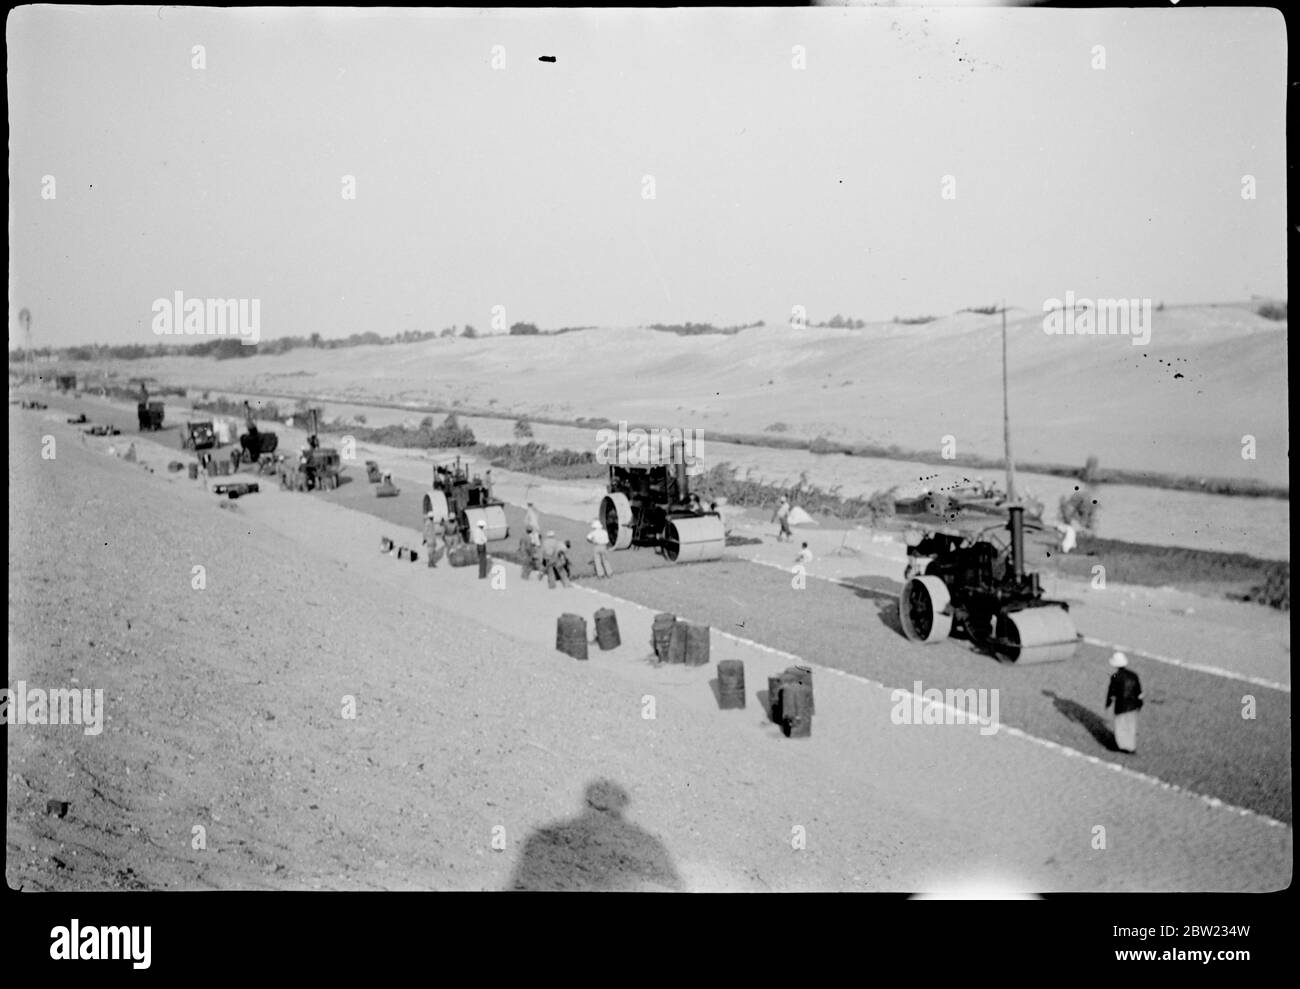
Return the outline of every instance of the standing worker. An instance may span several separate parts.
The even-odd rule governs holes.
[[[595,576],[599,578],[612,577],[612,570],[609,560],[609,540],[607,532],[598,520],[592,520],[586,538],[593,547]]]
[[[428,561],[427,568],[436,568],[438,560],[442,554],[443,549],[442,542],[442,526],[436,519],[435,511],[428,511],[426,515],[426,520],[424,526],[423,541],[427,549]]]
[[[541,545],[542,569],[548,581],[548,586],[553,589],[555,585],[555,564],[559,546],[558,541],[553,530],[548,530],[543,539]]]
[[[540,521],[538,513],[533,502],[527,502],[525,521],[526,530],[540,533]]]
[[[481,519],[477,523],[473,532],[473,541],[476,549],[479,567],[479,579],[486,579],[488,575],[488,561],[486,527],[486,521]]]
[[[1116,650],[1109,661],[1115,672],[1111,677],[1106,698],[1106,708],[1114,707],[1114,735],[1116,747],[1119,751],[1132,754],[1136,748],[1137,714],[1143,705],[1141,684],[1137,675],[1129,669],[1126,654]]]
[[[787,496],[782,495],[772,520],[779,523],[780,527],[777,536],[778,541],[785,541],[792,538],[792,532],[789,523],[790,505]]]

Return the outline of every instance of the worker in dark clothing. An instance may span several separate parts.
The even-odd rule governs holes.
[[[1106,708],[1114,707],[1114,735],[1116,747],[1121,752],[1134,753],[1136,748],[1137,714],[1143,705],[1140,679],[1128,666],[1128,660],[1124,653],[1117,651],[1110,658],[1110,665],[1116,669],[1111,677],[1106,698]]]
[[[486,579],[488,575],[488,561],[486,527],[486,521],[479,519],[473,531],[473,541],[476,549],[479,567],[479,579]]]

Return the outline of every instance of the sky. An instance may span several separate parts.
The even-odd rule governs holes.
[[[260,299],[261,337],[382,333],[525,321],[544,327],[783,320],[802,305],[813,322],[837,313],[870,320],[946,313],[1000,301],[1032,308],[1061,296],[1150,298],[1171,304],[1285,295],[1285,22],[1274,9],[1087,10],[870,8],[571,11],[247,10],[25,6],[7,18],[10,143],[10,348],[26,342],[16,314],[27,307],[35,346],[156,342],[153,302],[174,297]],[[1255,198],[1242,198],[1243,176],[1253,176]]]

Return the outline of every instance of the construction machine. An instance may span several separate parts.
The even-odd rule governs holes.
[[[602,498],[597,519],[605,527],[611,549],[623,550],[636,546],[654,547],[672,562],[683,563],[721,559],[726,541],[724,522],[718,512],[704,509],[698,497],[690,492],[688,466],[681,441],[671,445],[667,463],[652,450],[643,464],[628,463],[625,457],[615,458],[625,462],[611,463],[606,496]]]
[[[209,420],[186,421],[181,428],[180,446],[184,450],[201,450],[212,449],[218,445],[215,433],[213,421]]]
[[[259,471],[264,470],[267,465],[275,461],[275,452],[278,446],[278,437],[276,433],[260,431],[257,425],[249,403],[245,400],[244,405],[246,432],[238,437],[241,450],[241,461],[258,465]]]
[[[281,471],[281,485],[292,490],[303,491],[336,489],[340,484],[341,461],[339,452],[335,449],[320,446],[318,433],[319,425],[319,410],[314,408],[307,411],[308,427],[307,446],[302,450],[296,465],[287,465],[288,469]]]
[[[1044,598],[1038,574],[1025,570],[1024,506],[1010,505],[1007,526],[993,526],[972,535],[939,530],[909,541],[907,553],[909,560],[899,601],[899,620],[906,638],[928,645],[942,640],[955,630],[962,633],[978,647],[1004,662],[1024,665],[1068,659],[1076,653],[1079,638],[1065,602]]]
[[[422,498],[422,518],[433,512],[436,521],[453,519],[465,544],[470,542],[473,529],[480,520],[486,522],[486,534],[489,541],[507,539],[509,535],[504,502],[494,498],[489,485],[476,473],[471,476],[470,470],[475,461],[457,455],[441,459],[433,465],[433,486]]]

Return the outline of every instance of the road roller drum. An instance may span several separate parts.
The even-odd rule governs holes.
[[[1073,657],[1078,647],[1078,635],[1070,615],[1064,608],[1053,606],[1041,606],[998,615],[995,641],[993,647],[999,659],[1019,666],[1064,660]]]
[[[721,518],[716,515],[700,515],[669,518],[662,542],[665,555],[673,562],[682,563],[716,560],[722,557],[725,546],[725,532]]]
[[[900,595],[899,608],[900,623],[906,637],[912,641],[930,643],[941,641],[947,638],[951,631],[953,619],[950,606],[950,596],[944,581],[937,576],[917,576],[906,581]]]

